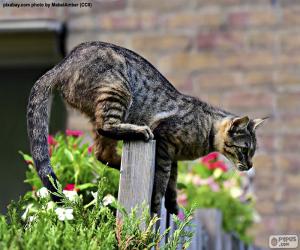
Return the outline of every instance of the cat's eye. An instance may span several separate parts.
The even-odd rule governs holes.
[[[241,151],[243,154],[248,154],[248,148],[244,147],[243,148],[242,146]]]

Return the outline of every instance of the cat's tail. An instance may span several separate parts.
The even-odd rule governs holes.
[[[50,99],[52,90],[56,85],[56,72],[55,67],[41,77],[34,85],[31,90],[31,91],[27,108],[27,126],[28,134],[32,156],[34,161],[37,172],[42,181],[44,185],[48,190],[52,192],[56,192],[57,177],[54,173],[50,163],[50,160],[48,144],[48,133],[49,113]],[[59,197],[51,194],[53,201],[60,201]],[[51,182],[49,177],[52,177],[53,181],[53,185]]]

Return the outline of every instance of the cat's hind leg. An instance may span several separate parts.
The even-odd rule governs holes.
[[[110,167],[120,170],[121,158],[117,153],[116,146],[117,148],[117,140],[115,140],[99,135],[95,130],[94,135],[94,146],[95,155],[98,160],[104,164],[109,166]]]
[[[171,173],[172,160],[174,153],[174,149],[167,141],[160,139],[161,140],[157,140],[156,153],[156,160],[155,173],[153,190],[152,197],[151,212],[154,213],[159,214],[161,209],[161,204],[162,198],[165,194],[169,181]]]
[[[170,176],[166,191],[165,196],[165,206],[168,212],[172,214],[178,214],[179,210],[177,202],[177,180],[178,164],[177,162],[173,162],[172,164]]]
[[[153,134],[151,130],[148,126],[142,126],[133,124],[125,123],[124,121],[129,108],[131,104],[132,98],[130,91],[125,87],[126,85],[122,81],[114,80],[112,84],[111,80],[107,83],[103,82],[97,91],[99,94],[97,100],[96,99],[97,104],[95,112],[95,122],[98,133],[102,136],[117,140],[143,140],[147,141],[154,138]]]

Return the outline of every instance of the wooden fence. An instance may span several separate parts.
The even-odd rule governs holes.
[[[139,141],[133,142],[125,142],[123,147],[120,179],[119,194],[118,199],[128,212],[137,205],[141,205],[145,201],[150,207],[153,184],[155,165],[155,141],[151,141],[147,143]],[[224,233],[222,230],[222,215],[217,209],[197,209],[194,214],[192,221],[193,227],[186,229],[195,232],[189,250],[261,250],[261,248],[246,245],[233,234]],[[176,225],[173,221],[172,217],[162,205],[160,225],[158,225],[162,231],[170,227],[171,229],[168,235],[167,234],[160,244],[164,245],[168,241],[168,237],[176,230]],[[180,245],[177,249],[181,249]]]

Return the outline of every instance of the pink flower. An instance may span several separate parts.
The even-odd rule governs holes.
[[[217,159],[218,158],[218,154],[217,152],[214,152],[210,153],[207,155],[203,157],[201,158],[203,159],[201,159],[203,163],[210,163],[212,161]]]
[[[89,146],[88,149],[88,153],[91,154],[93,150],[93,146]]]
[[[49,135],[48,136],[48,144],[51,145],[55,146],[57,143],[57,142],[54,138],[53,136]]]
[[[212,191],[217,192],[221,189],[220,188],[218,184],[215,182],[213,182],[209,184],[210,187]]]
[[[179,220],[184,221],[185,217],[184,213],[181,211],[180,210],[177,216],[179,219]]]
[[[181,193],[183,194],[178,195],[177,200],[178,203],[183,206],[187,206],[188,199],[186,194],[185,193]]]
[[[67,136],[79,137],[83,135],[83,132],[79,130],[73,130],[67,129],[66,132]]]
[[[77,188],[75,188],[75,184],[67,184],[64,189],[65,190],[70,191],[74,191],[78,192],[80,190]]]

